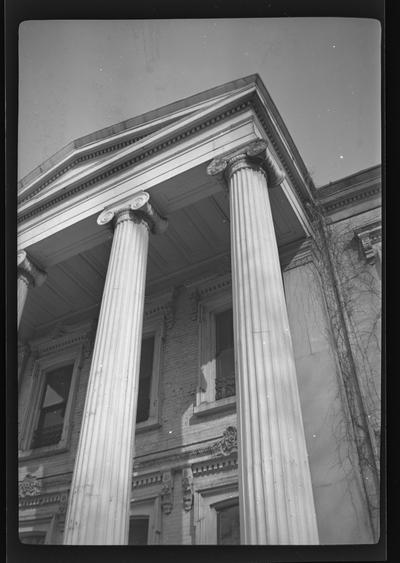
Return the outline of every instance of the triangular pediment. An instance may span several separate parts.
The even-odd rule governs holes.
[[[205,127],[213,126],[217,121],[232,119],[233,115],[251,108],[256,116],[259,124],[276,150],[294,171],[303,181],[308,173],[279,114],[266,89],[258,75],[252,75],[247,77],[219,86],[101,130],[75,140],[21,180],[18,187],[19,223],[32,215],[32,209],[36,213],[59,200],[63,200],[73,194],[85,190],[111,176],[115,176],[133,167],[139,162],[150,158],[168,148],[171,144],[178,143],[199,132]]]

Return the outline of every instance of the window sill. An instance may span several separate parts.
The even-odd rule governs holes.
[[[135,433],[140,433],[160,428],[161,426],[160,422],[155,418],[151,418],[147,420],[136,424]]]
[[[217,401],[209,402],[204,402],[199,405],[194,406],[194,415],[201,417],[213,414],[220,412],[225,412],[229,411],[233,412],[236,411],[236,396],[231,396]]]
[[[58,444],[49,446],[45,446],[38,448],[26,450],[19,450],[19,460],[30,460],[42,457],[45,457],[67,452],[69,449],[67,442],[61,442]]]

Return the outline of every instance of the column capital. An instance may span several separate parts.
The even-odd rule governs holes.
[[[97,221],[98,225],[102,225],[111,224],[114,228],[121,222],[127,220],[131,220],[135,222],[143,222],[152,234],[162,234],[166,229],[168,225],[168,220],[160,215],[149,201],[150,197],[148,192],[143,191],[136,194],[124,207],[112,210],[103,210],[98,217]]]
[[[30,285],[34,287],[38,287],[42,285],[45,281],[47,277],[47,274],[32,262],[32,261],[28,254],[24,250],[20,250],[17,254],[17,265],[19,274],[23,274],[28,280]]]
[[[258,139],[236,151],[222,155],[213,159],[207,168],[208,175],[217,175],[223,173],[229,180],[236,171],[245,168],[249,168],[262,170],[266,174],[269,188],[277,187],[283,180],[285,176],[284,172],[281,170],[273,158],[268,148],[268,143],[262,139]]]

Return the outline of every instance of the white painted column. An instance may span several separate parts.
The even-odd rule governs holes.
[[[103,225],[112,222],[114,226],[114,235],[102,300],[76,459],[73,476],[64,534],[64,545],[123,545],[128,543],[129,512],[138,389],[146,271],[149,236],[149,231],[162,232],[166,226],[166,221],[158,216],[148,202],[149,194],[141,191],[124,209],[115,212],[105,211],[98,217],[98,224]]]
[[[228,158],[217,159],[211,163],[208,170],[211,175],[225,170],[229,182],[230,204],[232,271],[236,372],[238,407],[239,482],[241,532],[241,544],[318,544],[318,535],[308,459],[303,426],[294,359],[276,239],[270,205],[268,187],[279,182],[283,177],[266,151],[266,143],[260,141],[252,144],[240,153]]]
[[[43,284],[46,279],[46,274],[33,263],[25,251],[21,250],[17,255],[18,280],[17,281],[17,326],[19,326],[28,293],[29,287],[38,287]]]

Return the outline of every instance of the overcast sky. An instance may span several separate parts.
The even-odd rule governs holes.
[[[378,21],[365,19],[319,18],[272,18],[264,19],[77,21],[26,21],[20,26],[19,155],[18,171],[20,178],[71,141],[86,134],[221,84],[256,72],[261,76],[317,185],[321,185],[381,162],[380,145],[380,52],[381,30]]]

